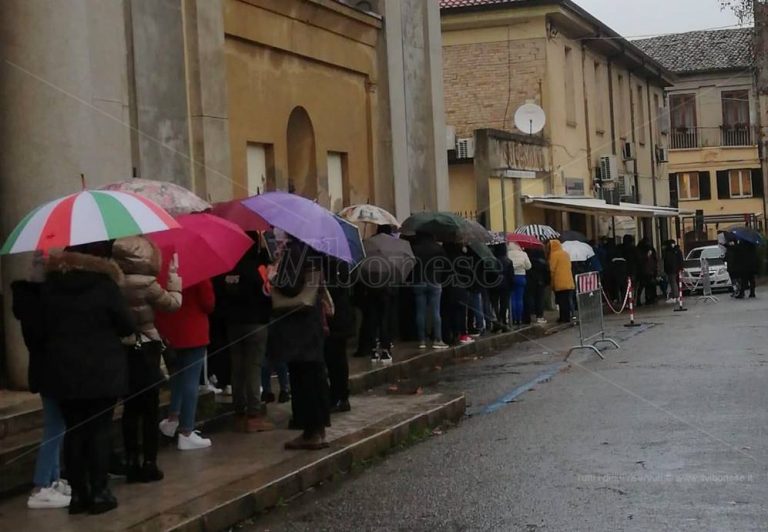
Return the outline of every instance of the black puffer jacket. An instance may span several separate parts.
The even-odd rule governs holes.
[[[42,283],[23,280],[18,280],[11,283],[12,295],[12,310],[14,315],[20,322],[24,341],[29,353],[28,376],[29,392],[48,395],[48,388],[45,383],[44,338],[44,329],[41,317],[41,303],[40,294]]]
[[[127,353],[120,339],[133,333],[134,325],[130,310],[119,288],[123,275],[118,265],[113,261],[79,253],[65,252],[53,255],[48,259],[46,280],[40,288],[41,317],[44,334],[43,353],[45,368],[45,388],[50,396],[57,399],[117,398],[128,393]]]

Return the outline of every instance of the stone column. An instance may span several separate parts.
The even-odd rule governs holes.
[[[4,239],[27,212],[41,203],[80,190],[80,173],[85,174],[88,186],[94,187],[131,176],[130,126],[126,71],[125,22],[122,2],[93,0],[3,0],[0,5],[0,85],[0,233]],[[10,311],[9,281],[25,276],[29,257],[13,256],[2,259],[3,314],[5,323],[5,374],[11,388],[26,388],[28,355],[22,341],[18,324]]]

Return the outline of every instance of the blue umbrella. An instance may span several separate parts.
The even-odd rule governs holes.
[[[747,242],[751,244],[758,245],[762,242],[762,236],[756,230],[749,228],[741,226],[735,226],[725,230],[732,235],[737,239]]]
[[[334,216],[341,227],[346,237],[351,252],[352,266],[355,266],[361,262],[366,256],[363,243],[360,235],[359,228],[356,224],[352,223],[337,215]]]

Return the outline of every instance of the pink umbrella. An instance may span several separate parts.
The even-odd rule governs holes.
[[[258,214],[242,204],[242,200],[233,200],[231,201],[218,203],[213,205],[211,212],[216,215],[237,225],[245,231],[266,231],[271,228],[270,224]]]
[[[186,288],[209,278],[231,271],[247,251],[254,245],[254,241],[237,225],[213,215],[207,214],[189,214],[176,218],[182,228],[146,235],[161,248],[164,261],[161,278],[164,278],[171,256],[176,252],[179,257],[179,273]]]

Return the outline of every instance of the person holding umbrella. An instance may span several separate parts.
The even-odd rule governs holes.
[[[512,287],[510,306],[511,321],[513,326],[522,326],[524,310],[524,299],[526,287],[526,272],[532,268],[531,262],[528,256],[516,242],[510,242],[508,245],[508,257],[512,267],[508,274],[512,278],[509,283]]]
[[[41,287],[41,318],[44,325],[44,351],[46,380],[51,395],[59,401],[67,429],[67,441],[64,447],[67,473],[72,490],[69,513],[104,513],[117,507],[118,502],[107,486],[113,413],[118,398],[129,394],[128,359],[121,339],[135,333],[135,325],[130,309],[120,289],[125,277],[118,265],[111,258],[111,242],[100,242],[70,247],[65,251],[50,255],[46,265],[46,278]]]
[[[414,293],[416,330],[419,349],[427,349],[427,316],[431,317],[432,331],[432,348],[437,349],[447,349],[448,345],[443,340],[442,331],[441,308],[442,285],[445,280],[444,273],[448,271],[448,259],[445,251],[430,233],[418,231],[412,243],[412,249],[416,261],[411,278]]]
[[[124,401],[122,423],[124,447],[126,455],[126,479],[128,483],[158,481],[163,478],[163,472],[157,467],[159,407],[159,385],[164,379],[160,369],[160,361],[164,345],[154,323],[155,311],[174,312],[180,308],[182,300],[181,291],[182,282],[176,271],[176,258],[171,261],[173,265],[168,276],[167,289],[162,288],[157,280],[161,267],[161,252],[153,242],[142,236],[132,236],[116,240],[113,247],[113,257],[125,275],[125,281],[121,288],[130,307],[136,326],[135,333],[124,339],[129,363],[129,382],[130,392]],[[139,430],[140,424],[143,444],[139,446]],[[139,460],[140,447],[143,452],[143,462]]]

